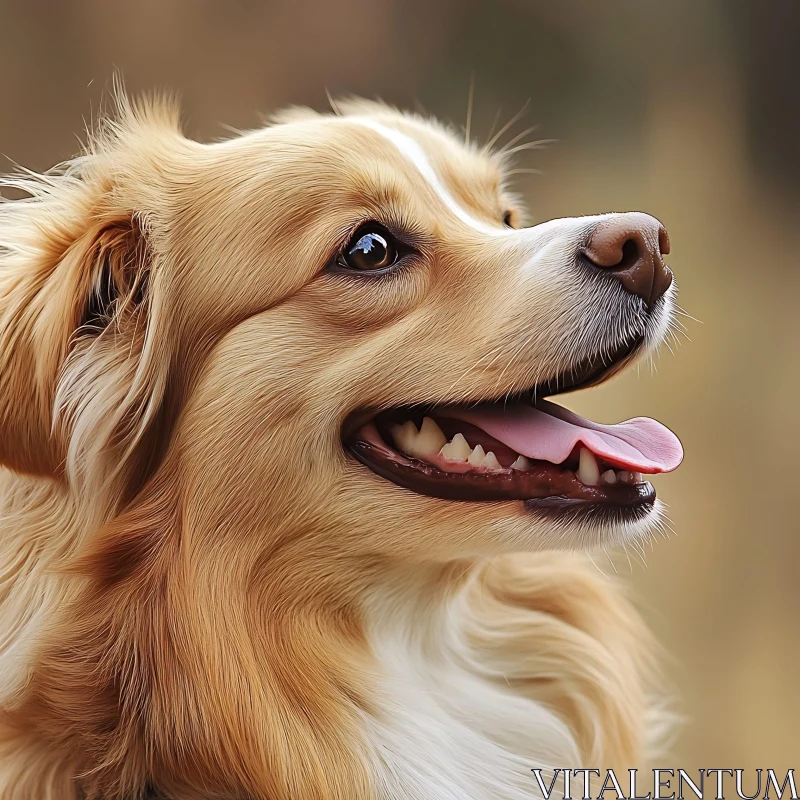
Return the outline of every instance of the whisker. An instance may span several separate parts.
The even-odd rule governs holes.
[[[587,552],[586,554],[589,560],[598,572],[605,578],[608,576],[603,571],[594,560],[590,552]]]
[[[484,150],[490,150],[499,138],[523,116],[531,102],[530,97],[518,112],[493,136],[485,146]]]
[[[522,132],[513,137],[511,140],[504,145],[504,149],[512,146],[528,135],[541,127],[539,123],[526,129]]]
[[[466,125],[465,130],[465,145],[469,146],[470,142],[471,127],[473,112],[474,90],[474,71],[470,77]]]
[[[629,570],[632,574],[633,568],[629,552],[628,553],[627,544],[623,542],[623,547],[629,566]]]
[[[218,123],[220,127],[232,134],[237,135],[242,135],[247,132],[242,129],[240,129],[225,123],[221,122],[222,123]]]
[[[332,110],[336,116],[343,116],[335,101],[330,93],[329,89],[326,86],[325,91],[327,99]]]
[[[546,145],[558,142],[558,139],[543,139],[530,142],[524,143],[508,149],[501,149],[500,154],[504,156],[509,156],[522,151],[543,149]]]
[[[500,115],[502,112],[502,107],[498,107],[498,109],[493,120],[490,130],[487,137],[492,137],[498,123]]]
[[[639,557],[640,562],[645,569],[647,565],[646,560],[646,553],[643,545],[640,539],[635,539],[630,542],[632,546],[637,553]]]
[[[618,574],[618,571],[615,564],[613,560],[609,554],[607,549],[604,546],[603,550],[609,562],[614,570],[614,572]]]
[[[675,313],[688,318],[695,322],[700,324],[704,324],[703,321],[698,319],[690,314],[684,309],[679,305],[675,302],[674,307]]]

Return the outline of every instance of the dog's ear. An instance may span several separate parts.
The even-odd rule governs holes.
[[[156,422],[163,399],[168,362],[153,333],[158,323],[158,258],[152,246],[153,192],[159,184],[158,170],[173,140],[181,139],[174,116],[154,105],[134,108],[120,100],[123,114],[92,141],[86,153],[52,173],[5,178],[3,184],[28,196],[0,203],[0,463],[20,472],[66,476],[77,483],[105,482],[128,461],[148,426]]]

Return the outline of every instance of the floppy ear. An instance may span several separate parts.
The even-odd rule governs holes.
[[[39,474],[56,474],[71,469],[75,478],[89,466],[78,462],[88,448],[118,448],[131,442],[145,406],[158,402],[153,386],[137,388],[137,397],[131,396],[147,337],[151,259],[144,230],[133,214],[91,224],[50,261],[40,251],[24,269],[7,271],[0,286],[0,460],[15,470]]]
[[[168,361],[154,344],[156,263],[148,220],[153,214],[136,196],[136,186],[151,188],[159,182],[137,144],[148,137],[160,144],[179,135],[174,124],[153,108],[132,108],[122,99],[123,120],[108,124],[104,135],[94,140],[88,152],[49,174],[6,178],[2,185],[26,192],[27,198],[0,203],[0,463],[20,472],[44,475],[64,475],[72,482],[98,487],[127,465],[147,428],[156,419],[164,393]]]

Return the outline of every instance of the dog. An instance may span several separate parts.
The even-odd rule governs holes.
[[[659,524],[660,502],[645,475],[674,470],[682,456],[676,436],[644,417],[611,426],[587,421],[545,398],[599,383],[657,347],[672,325],[677,287],[663,259],[670,245],[660,222],[640,212],[559,219],[524,228],[521,204],[507,188],[507,154],[463,140],[440,123],[359,99],[340,101],[331,115],[291,108],[262,128],[207,145],[184,137],[173,101],[120,97],[79,156],[44,174],[20,173],[2,183],[23,196],[0,204],[0,797],[16,800],[172,799],[347,800],[520,800],[540,795],[532,769],[636,767],[656,747],[666,720],[652,637],[621,587],[594,569],[583,552],[645,538]]]

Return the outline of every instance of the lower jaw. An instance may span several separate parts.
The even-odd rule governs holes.
[[[572,471],[553,464],[538,463],[528,471],[477,472],[449,473],[420,460],[408,458],[401,460],[388,457],[371,443],[356,438],[345,446],[352,455],[378,475],[400,486],[420,494],[451,501],[482,502],[522,501],[527,509],[550,516],[589,516],[627,521],[645,518],[655,505],[656,493],[650,482],[606,484],[592,486],[583,484]]]

